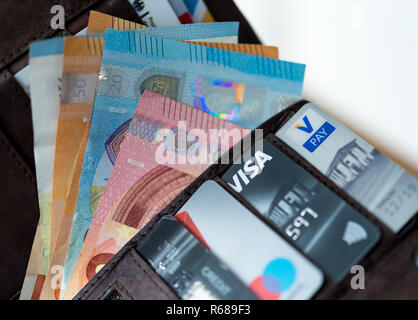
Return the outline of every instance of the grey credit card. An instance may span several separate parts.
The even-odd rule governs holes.
[[[241,163],[236,163],[224,174],[223,179],[230,187],[254,207],[261,214],[270,221],[275,228],[304,252],[336,282],[341,281],[353,265],[360,261],[373,247],[378,241],[380,237],[380,230],[367,219],[285,155],[279,150],[267,141],[252,146],[243,156]]]
[[[226,300],[224,299],[244,300],[257,299],[252,293],[230,269],[208,250],[179,222],[173,216],[165,216],[158,223],[146,237],[137,247],[137,251],[148,261],[155,270],[169,285],[180,297],[186,300],[217,299]]]
[[[343,125],[330,115],[311,102],[303,106],[275,135],[297,152],[318,170],[365,207],[395,233],[399,232],[415,215],[418,211],[418,180],[392,161],[363,139]]]

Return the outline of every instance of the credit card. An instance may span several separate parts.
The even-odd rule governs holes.
[[[336,282],[341,281],[353,265],[360,261],[373,247],[378,241],[380,237],[380,230],[367,219],[326,187],[310,174],[267,141],[255,144],[242,155],[246,162],[236,163],[226,172],[222,178],[231,188],[247,201],[262,215],[269,220],[276,229],[299,248],[319,266]]]
[[[199,237],[210,249],[217,256],[230,267],[233,272],[260,298],[273,300],[282,299],[309,299],[317,292],[323,281],[323,274],[318,268],[270,228],[214,181],[205,181],[179,211],[178,215],[182,215],[182,221],[188,220],[187,227],[194,230],[195,235],[198,230]],[[184,214],[188,214],[185,220]]]
[[[137,251],[146,259],[155,270],[170,286],[180,297],[186,300],[195,300],[199,299],[210,300],[217,299],[226,300],[242,300],[257,299],[252,293],[232,271],[213,254],[209,251],[179,222],[173,216],[165,216],[158,223],[137,247]]]
[[[204,1],[205,0],[183,0],[187,8],[192,16],[192,18],[195,23],[204,22],[214,22],[214,19],[208,9]]]
[[[187,24],[194,23],[194,22],[190,13],[186,7],[185,3],[181,0],[168,0],[169,3],[172,8],[176,14],[179,20],[182,24]]]
[[[275,134],[321,172],[365,207],[395,233],[399,232],[418,211],[418,180],[335,119],[312,103],[307,103]]]

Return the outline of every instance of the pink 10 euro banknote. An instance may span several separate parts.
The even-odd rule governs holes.
[[[65,294],[65,298],[72,298],[129,239],[171,201],[213,162],[222,154],[251,131],[192,107],[147,90],[142,96],[137,109],[131,121],[103,195],[100,201],[88,232],[80,255]]]

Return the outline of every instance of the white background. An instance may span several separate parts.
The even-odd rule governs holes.
[[[313,101],[405,168],[418,178],[418,0],[241,0],[234,0],[253,27],[263,44],[278,46],[281,59],[307,64],[304,87],[304,98]]]

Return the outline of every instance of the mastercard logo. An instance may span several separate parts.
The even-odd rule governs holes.
[[[287,259],[282,258],[278,258],[268,263],[264,270],[263,274],[253,280],[250,285],[250,289],[261,299],[266,300],[276,300],[280,299],[281,295],[291,287],[295,281],[296,277],[296,270],[293,264]]]

